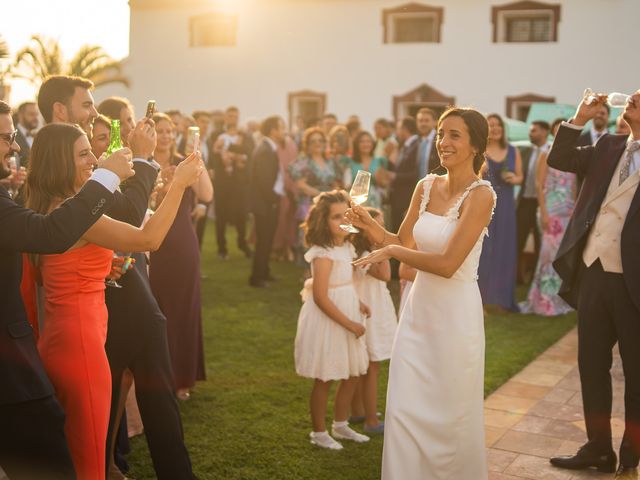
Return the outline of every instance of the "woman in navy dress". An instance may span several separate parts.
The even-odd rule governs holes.
[[[478,281],[484,305],[492,305],[503,311],[519,311],[515,298],[517,258],[516,237],[516,207],[514,193],[514,185],[520,185],[523,179],[521,159],[519,151],[507,142],[504,123],[499,115],[492,114],[487,117],[489,125],[489,139],[487,147],[486,162],[483,172],[483,177],[490,181],[497,195],[497,202],[493,218],[488,228],[489,234],[483,245],[478,272]]]

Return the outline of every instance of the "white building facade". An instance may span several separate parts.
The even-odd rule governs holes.
[[[602,92],[617,91],[630,93],[640,88],[640,67],[637,60],[637,23],[640,16],[640,0],[556,0],[555,4],[534,1],[474,0],[430,0],[408,3],[402,0],[130,0],[130,56],[123,62],[131,87],[107,86],[96,91],[97,101],[114,93],[130,98],[140,115],[148,98],[155,98],[161,111],[177,107],[183,111],[222,109],[232,104],[240,108],[244,118],[281,114],[288,122],[300,115],[310,118],[332,111],[342,121],[356,113],[368,128],[377,117],[398,118],[426,105],[439,110],[452,103],[523,119],[532,101],[576,104],[586,86]]]

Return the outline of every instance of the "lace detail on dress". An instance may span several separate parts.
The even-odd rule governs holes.
[[[428,174],[425,178],[423,184],[423,194],[420,206],[420,215],[424,214],[429,201],[431,188],[435,179],[439,175],[433,174]]]
[[[486,180],[477,180],[477,181],[468,186],[461,196],[459,198],[456,203],[452,206],[447,214],[447,217],[453,220],[457,220],[460,215],[460,209],[464,201],[468,196],[471,191],[475,188],[481,186],[488,186],[492,194],[493,199],[493,203],[490,221],[493,217],[497,200],[497,196],[490,182]],[[484,235],[488,236],[488,227],[485,227],[483,231]]]

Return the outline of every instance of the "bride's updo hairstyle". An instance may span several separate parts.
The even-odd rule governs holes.
[[[473,162],[474,173],[478,175],[485,161],[485,154],[488,138],[488,123],[484,115],[472,108],[450,107],[441,116],[438,121],[437,131],[439,131],[442,123],[447,117],[455,116],[461,118],[467,127],[470,137],[470,143],[478,152],[475,156]]]

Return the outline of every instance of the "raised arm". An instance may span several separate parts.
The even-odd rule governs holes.
[[[494,203],[493,192],[487,187],[478,187],[471,191],[463,208],[460,219],[443,252],[438,254],[418,251],[397,245],[390,245],[354,262],[355,266],[378,262],[390,258],[394,258],[416,269],[449,278],[455,274],[467,257],[490,221]]]
[[[113,205],[107,214],[114,219],[136,226],[140,226],[144,219],[148,205],[150,196],[155,184],[159,168],[157,164],[148,161],[155,149],[156,141],[156,135],[153,122],[149,119],[142,119],[128,137],[134,159],[135,176],[124,183],[122,187],[122,193],[117,193]]]
[[[413,236],[413,229],[419,217],[422,198],[424,191],[424,180],[420,180],[417,184],[414,190],[410,206],[397,234],[388,231],[370,216],[366,210],[360,206],[353,204],[346,214],[346,218],[355,226],[365,232],[370,240],[378,246],[383,247],[389,245],[400,245],[410,248],[415,248],[415,242]]]
[[[591,146],[577,147],[576,144],[582,129],[587,122],[592,119],[600,108],[602,103],[606,101],[606,97],[599,97],[589,105],[585,104],[583,100],[578,107],[575,116],[568,122],[563,122],[558,131],[548,156],[547,162],[550,167],[567,172],[575,173],[581,176],[585,176],[593,162],[595,148]]]
[[[140,251],[157,250],[162,243],[177,214],[185,189],[195,182],[204,168],[198,151],[180,163],[176,169],[173,181],[161,204],[148,222],[141,228],[106,217],[95,223],[83,236],[83,240],[114,250],[135,252]]]
[[[134,174],[130,161],[131,157],[128,149],[122,149],[104,160],[101,167],[94,172],[91,178],[77,194],[47,215],[40,214],[16,204],[9,196],[5,188],[0,188],[0,248],[29,253],[51,254],[64,252],[77,242],[85,232],[110,208],[114,200],[113,193],[120,181]]]

